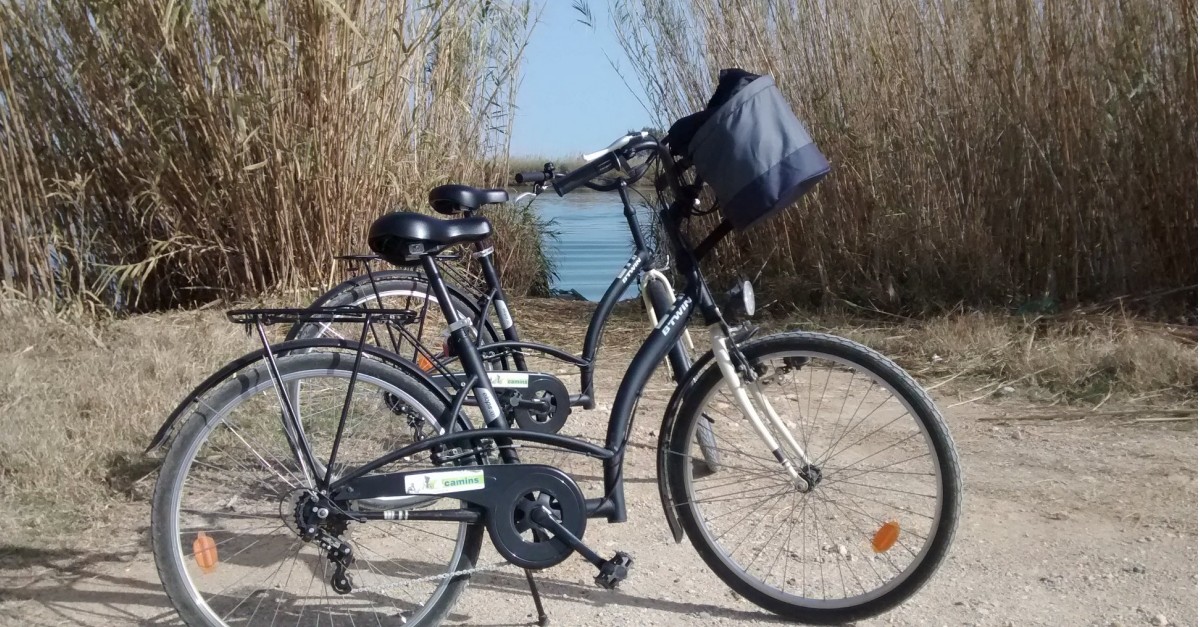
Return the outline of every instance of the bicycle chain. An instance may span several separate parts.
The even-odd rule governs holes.
[[[408,580],[403,582],[371,587],[355,587],[352,594],[365,593],[379,593],[398,588],[407,587],[423,582],[434,581],[465,575],[472,575],[477,573],[498,570],[508,567],[515,568],[517,567],[505,561],[500,561],[489,565],[455,571],[437,575],[431,575]]]

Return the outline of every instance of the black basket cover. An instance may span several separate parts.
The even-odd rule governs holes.
[[[668,134],[668,141],[674,153],[690,157],[698,176],[714,190],[724,216],[737,230],[744,230],[794,203],[830,171],[829,163],[814,143],[803,124],[796,117],[771,77],[757,75],[738,69],[722,70],[717,89],[705,110],[681,119],[673,124]]]

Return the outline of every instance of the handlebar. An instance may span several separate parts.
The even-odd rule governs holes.
[[[648,138],[651,135],[645,131],[628,134],[617,140],[604,149],[596,152],[583,154],[582,157],[585,163],[593,161],[603,156],[607,153],[613,152],[623,147],[636,140],[640,140]]]
[[[553,180],[551,184],[559,196],[564,196],[577,188],[602,175],[617,168],[616,161],[612,153],[604,153],[609,158],[601,157],[587,163]]]
[[[582,155],[586,163],[568,173],[552,172],[551,165],[547,163],[547,170],[542,172],[524,172],[515,174],[514,179],[518,184],[542,184],[548,182],[561,197],[582,186],[587,186],[598,191],[608,191],[615,189],[615,185],[603,185],[592,182],[607,173],[618,170],[630,176],[626,177],[627,183],[642,177],[648,163],[631,168],[626,160],[632,158],[634,154],[649,151],[653,153],[655,158],[671,160],[670,153],[664,145],[645,131],[628,134],[618,139],[603,150]],[[673,190],[678,192],[678,182],[672,177],[668,177]]]
[[[542,183],[549,179],[549,175],[543,171],[537,172],[525,172],[517,173],[514,177],[516,184],[531,184]]]
[[[583,185],[604,191],[613,187],[595,187],[589,182],[613,170],[628,171],[629,165],[625,160],[630,157],[635,148],[649,143],[658,144],[648,132],[642,131],[623,136],[601,151],[582,155],[585,164],[553,181],[552,185],[557,193],[562,196]],[[640,178],[643,171],[635,178]]]

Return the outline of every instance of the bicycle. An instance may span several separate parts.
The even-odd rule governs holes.
[[[957,453],[944,422],[927,393],[904,371],[878,353],[841,337],[795,331],[740,340],[714,300],[698,264],[734,226],[729,217],[694,247],[684,225],[695,213],[698,185],[684,185],[684,168],[658,140],[627,135],[616,147],[551,183],[563,195],[645,153],[658,161],[674,199],[658,209],[684,289],[634,356],[616,394],[604,444],[508,426],[469,322],[456,314],[436,256],[448,246],[482,240],[490,234],[489,221],[478,216],[445,221],[409,213],[391,213],[372,224],[370,247],[391,263],[419,262],[451,329],[448,340],[462,364],[463,385],[452,395],[420,366],[365,341],[373,318],[411,325],[417,314],[406,310],[355,308],[232,311],[231,320],[256,328],[263,348],[226,367],[223,378],[190,403],[165,458],[154,495],[151,532],[156,560],[168,597],[188,624],[253,623],[260,615],[300,623],[309,610],[332,624],[436,624],[448,613],[473,573],[491,567],[477,563],[484,530],[507,564],[524,569],[541,619],[545,616],[531,571],[555,566],[577,552],[597,568],[596,584],[611,590],[629,575],[633,558],[621,552],[606,560],[583,542],[588,519],[627,520],[622,467],[637,402],[646,383],[696,312],[707,325],[712,349],[695,362],[665,410],[657,443],[658,484],[665,514],[676,542],[686,536],[708,566],[737,593],[758,606],[794,621],[836,624],[875,615],[899,605],[927,582],[947,554],[958,521],[961,490]],[[603,495],[587,498],[572,477],[551,466],[520,463],[521,448],[533,445],[554,447],[590,458],[602,465]],[[362,323],[358,341],[318,338],[271,345],[263,327],[275,322]],[[723,458],[719,474],[708,471],[693,448],[697,426],[711,420]],[[475,429],[461,411],[471,396],[487,423]]]
[[[654,255],[646,242],[624,179],[604,182],[588,182],[583,185],[598,192],[618,191],[635,249],[614,278],[591,316],[581,356],[541,343],[523,341],[492,258],[493,247],[484,240],[471,242],[471,255],[478,263],[484,288],[471,290],[472,282],[460,271],[453,271],[456,282],[446,282],[452,306],[460,318],[469,320],[486,363],[498,371],[489,375],[492,385],[501,390],[501,404],[519,427],[556,433],[566,424],[573,407],[595,409],[594,373],[603,332],[614,308],[630,285],[637,282],[639,294],[652,328],[676,300],[671,280],[654,264]],[[408,270],[373,271],[369,263],[380,258],[376,255],[343,255],[344,259],[362,268],[362,272],[327,291],[312,303],[313,308],[346,306],[408,309],[418,311],[417,332],[410,334],[372,330],[368,339],[422,365],[428,370],[444,370],[443,365],[454,357],[444,349],[436,354],[424,345],[440,342],[439,330],[428,323],[433,307],[441,308],[431,296],[430,283],[424,274]],[[453,184],[436,187],[429,194],[429,206],[442,215],[471,217],[489,205],[501,205],[509,200],[504,189],[483,189]],[[555,377],[531,371],[526,362],[526,350],[580,368],[579,394],[570,395]],[[674,381],[680,383],[692,364],[687,334],[668,352],[667,361]],[[296,322],[287,333],[287,340],[344,336],[328,323]],[[536,199],[556,176],[553,164],[547,163],[542,171],[515,174],[517,185],[532,185]],[[720,454],[707,425],[696,432],[706,462],[713,471],[719,470]],[[457,384],[455,375],[442,371],[434,379]],[[458,256],[440,255],[443,260],[458,260]],[[525,374],[515,376],[506,374],[515,370]],[[492,321],[493,311],[501,333]],[[634,134],[644,139],[649,133]],[[602,154],[610,148],[583,158]]]

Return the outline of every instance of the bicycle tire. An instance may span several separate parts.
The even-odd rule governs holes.
[[[896,392],[918,420],[935,455],[941,503],[937,516],[935,534],[919,560],[902,580],[867,602],[847,607],[812,607],[797,603],[797,599],[754,579],[730,563],[737,550],[725,551],[705,530],[706,523],[697,505],[702,499],[690,489],[689,456],[679,452],[684,451],[702,406],[724,381],[715,364],[699,375],[694,393],[685,400],[670,439],[668,475],[669,490],[684,531],[704,562],[732,589],[756,605],[790,620],[812,624],[843,624],[875,616],[898,606],[926,584],[943,561],[953,540],[959,517],[962,490],[958,456],[943,418],[924,389],[895,364],[875,351],[843,338],[818,333],[792,332],[755,339],[739,347],[751,363],[759,363],[774,354],[802,352],[835,357],[842,362],[858,365]]]
[[[267,366],[264,362],[244,370],[208,394],[183,421],[165,456],[152,497],[151,522],[151,540],[157,570],[168,598],[186,624],[213,627],[225,625],[203,599],[198,603],[178,547],[177,509],[180,503],[184,479],[198,448],[217,425],[245,399],[254,398],[247,395],[272,384]],[[423,384],[399,370],[373,359],[363,359],[359,367],[359,377],[372,377],[407,395],[435,416],[443,410],[444,404]],[[310,352],[285,355],[277,360],[279,374],[285,378],[304,372],[351,372],[354,360],[348,353]],[[405,624],[438,625],[454,605],[469,581],[469,573],[447,578],[444,586],[439,585],[435,597],[421,607],[428,609]],[[471,569],[477,562],[484,530],[483,525],[466,525],[462,539],[457,542],[457,558],[452,557],[451,573]]]
[[[355,305],[374,306],[379,298],[386,299],[390,297],[401,296],[416,299],[432,298],[429,284],[423,275],[406,272],[393,271],[379,274],[373,281],[363,276],[352,278],[331,289],[314,301],[310,307],[331,307]],[[462,291],[447,284],[449,295],[455,309],[461,317],[469,319],[476,324],[481,314],[480,308]],[[324,324],[311,322],[296,322],[289,331],[285,339],[309,339],[322,336]],[[490,320],[484,320],[482,341],[484,345],[499,341],[500,337]],[[508,369],[508,359],[500,358],[499,369]],[[423,317],[428,314],[428,308],[416,307]],[[432,352],[437,353],[439,347],[428,347]],[[385,350],[393,350],[397,347],[384,346]],[[414,324],[429,324],[422,320]],[[412,359],[414,355],[400,355]]]

